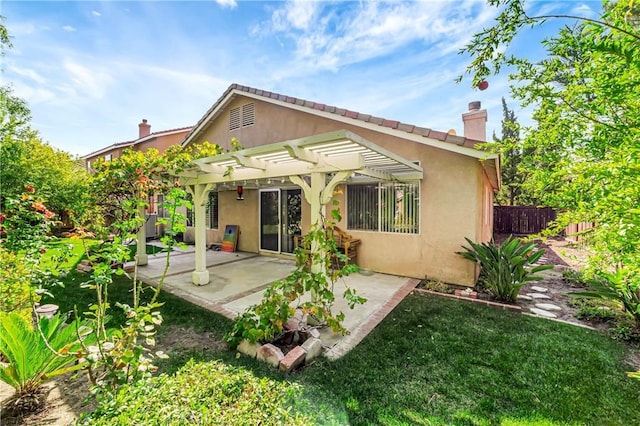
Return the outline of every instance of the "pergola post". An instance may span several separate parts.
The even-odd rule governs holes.
[[[195,224],[195,269],[192,273],[192,283],[196,285],[204,285],[209,283],[209,272],[206,265],[206,221],[205,219],[208,194],[212,190],[214,185],[210,184],[196,184],[187,186],[187,190],[192,196]]]
[[[310,195],[307,201],[311,204],[310,219],[311,227],[315,226],[318,230],[322,229],[323,223],[323,219],[326,214],[326,205],[322,201],[322,197],[326,184],[326,173],[318,172],[311,172],[311,185],[309,189]],[[318,242],[314,239],[310,246],[312,262],[311,267],[311,272],[314,273],[326,272],[326,265],[319,264],[313,260],[317,255],[324,260],[325,255],[323,248],[319,246]]]
[[[146,210],[145,206],[140,206],[138,210],[138,215],[141,220],[140,222],[141,224],[137,231],[136,261],[137,266],[143,266],[148,264],[148,256],[146,252]]]

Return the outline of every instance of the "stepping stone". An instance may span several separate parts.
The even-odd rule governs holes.
[[[527,293],[527,296],[529,296],[533,298],[534,299],[551,299],[551,297],[545,294],[539,293]]]
[[[530,301],[534,299],[530,296],[526,295],[517,295],[517,299],[520,300]]]
[[[560,311],[563,309],[562,308],[556,305],[549,303],[537,303],[536,302],[535,307],[541,309],[548,311]]]
[[[556,318],[558,317],[554,314],[543,309],[533,308],[531,308],[530,311],[535,314],[542,317],[549,318]]]
[[[548,292],[548,288],[537,286],[532,286],[531,289],[532,290],[535,292],[540,293],[544,293]]]

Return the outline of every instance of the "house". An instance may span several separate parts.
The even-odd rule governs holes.
[[[145,118],[138,125],[138,138],[133,140],[116,143],[100,149],[81,157],[85,162],[87,170],[91,170],[91,165],[96,161],[101,160],[108,161],[120,157],[125,149],[130,148],[136,151],[145,151],[150,148],[154,148],[163,153],[168,147],[182,142],[184,138],[193,127],[185,127],[155,132],[151,133],[151,126]]]
[[[224,154],[195,161],[181,179],[194,198],[195,225],[189,231],[196,241],[196,263],[192,278],[195,284],[209,283],[205,254],[206,244],[222,240],[226,224],[239,225],[238,250],[283,256],[294,251],[293,237],[307,232],[310,226],[326,217],[336,201],[343,217],[338,226],[360,241],[356,263],[362,268],[377,272],[421,278],[427,277],[466,286],[474,285],[477,275],[476,267],[456,254],[467,237],[476,241],[488,241],[492,237],[494,192],[499,188],[499,157],[476,148],[476,144],[485,140],[487,114],[478,101],[470,103],[468,112],[462,114],[464,137],[240,85],[232,84],[191,130],[183,142],[184,146],[209,141],[217,143],[230,151]],[[234,152],[228,144],[234,136],[244,147]]]
[[[110,161],[121,156],[124,150],[129,148],[135,151],[140,151],[144,152],[151,148],[157,149],[161,153],[171,146],[181,143],[193,127],[185,127],[166,130],[151,133],[151,125],[144,118],[138,125],[138,138],[133,140],[116,143],[93,152],[81,157],[86,163],[87,170],[92,171],[92,165],[97,161]],[[149,197],[147,210],[147,220],[146,233],[147,237],[155,237],[157,233],[156,224],[157,217],[165,217],[163,209],[163,194],[154,194]]]

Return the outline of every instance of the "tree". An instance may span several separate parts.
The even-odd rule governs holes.
[[[565,211],[559,216],[557,226],[561,227],[569,222],[584,221],[596,222],[596,226],[584,236],[595,254],[590,258],[590,269],[600,275],[615,268],[618,284],[632,292],[640,292],[640,228],[637,214],[640,203],[640,27],[639,23],[640,7],[631,0],[603,1],[603,10],[599,19],[562,15],[530,16],[525,11],[524,0],[489,0],[489,4],[503,8],[496,21],[496,25],[475,35],[463,51],[471,55],[472,61],[468,68],[475,84],[491,73],[498,73],[504,65],[512,68],[512,95],[525,106],[533,106],[536,126],[525,130],[524,147],[530,151],[521,167],[529,173],[524,186],[546,204]],[[542,41],[548,53],[543,60],[536,62],[506,54],[508,46],[523,28],[540,26],[550,19],[569,19],[572,25],[564,27],[553,37]]]
[[[18,197],[22,192],[26,184],[36,186],[50,208],[60,215],[71,213],[77,215],[83,210],[85,203],[84,197],[88,189],[86,170],[76,159],[66,152],[56,149],[42,141],[38,133],[29,126],[31,117],[29,108],[24,100],[14,95],[11,85],[0,86],[0,209],[4,208],[5,200]],[[4,50],[11,47],[10,38],[5,26],[0,23],[0,47]]]
[[[531,199],[523,192],[522,186],[526,176],[526,172],[519,170],[519,166],[522,161],[524,155],[523,144],[520,137],[520,126],[513,110],[509,108],[503,96],[502,101],[503,113],[501,138],[498,138],[494,132],[493,136],[494,144],[490,144],[492,149],[501,154],[501,176],[502,186],[496,197],[496,202],[500,205],[522,205],[531,203]]]

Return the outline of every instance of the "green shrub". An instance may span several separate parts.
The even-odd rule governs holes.
[[[0,312],[7,313],[17,311],[27,321],[31,321],[32,309],[33,304],[39,301],[40,297],[36,292],[35,287],[31,285],[30,274],[24,256],[0,248]]]
[[[249,371],[229,366],[217,361],[202,363],[189,362],[174,375],[162,375],[121,387],[114,399],[102,401],[95,412],[81,417],[80,424],[89,425],[189,425],[193,424],[208,425],[302,425],[312,423],[307,419],[291,412],[290,407],[299,393],[298,386],[255,376]]]
[[[586,282],[586,279],[583,272],[578,270],[570,269],[565,269],[562,273],[562,277],[564,281],[575,285],[584,286]]]
[[[619,301],[624,307],[625,311],[635,319],[636,327],[640,328],[640,277],[636,274],[630,271],[623,269],[618,269],[615,274],[609,273],[602,273],[594,279],[587,280],[588,290],[583,292],[568,293],[573,297],[601,299]]]
[[[493,242],[477,244],[466,238],[470,247],[462,246],[466,251],[457,253],[481,266],[481,270],[479,278],[484,288],[498,300],[510,302],[515,301],[521,287],[528,282],[543,279],[533,274],[544,270],[551,269],[554,265],[543,265],[533,266],[540,258],[544,254],[544,250],[535,250],[535,243],[523,243],[520,239],[509,236],[501,245],[497,245]]]

